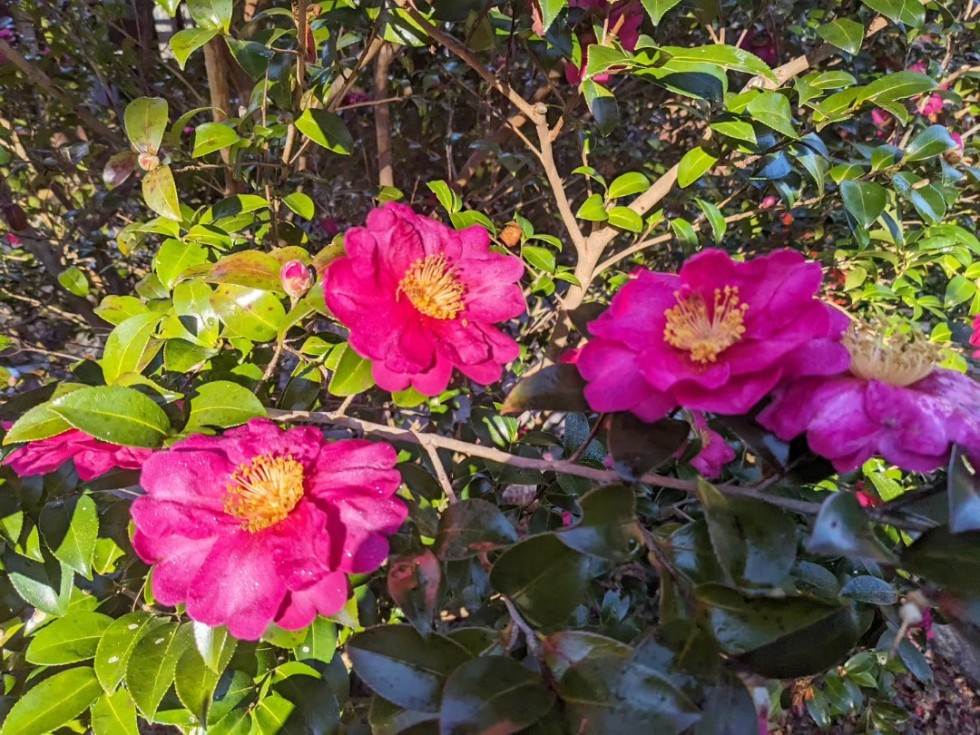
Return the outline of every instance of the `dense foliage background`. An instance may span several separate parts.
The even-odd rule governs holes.
[[[239,641],[154,600],[147,567],[133,551],[130,506],[139,489],[138,463],[84,481],[70,462],[40,477],[0,469],[2,735],[60,732],[137,733],[153,723],[206,733],[756,733],[794,707],[822,727],[846,720],[855,732],[901,732],[909,713],[895,703],[895,675],[932,676],[921,649],[932,618],[954,627],[963,646],[980,641],[980,494],[971,464],[954,449],[948,471],[910,474],[877,459],[841,475],[799,441],[783,443],[745,416],[716,416],[710,424],[736,453],[713,486],[691,467],[704,439],[679,418],[653,424],[590,411],[571,354],[637,264],[669,272],[709,245],[746,259],[788,246],[823,265],[825,297],[848,312],[916,324],[941,348],[942,366],[977,376],[968,342],[980,302],[980,5],[969,1],[589,0],[394,2],[243,0],[0,1],[0,375],[6,384],[4,453],[72,427],[117,444],[159,449],[189,435],[219,432],[257,417],[321,426],[329,439],[362,436],[395,444],[409,514],[381,571],[351,576],[353,596],[343,611],[296,632],[271,627],[260,641]],[[323,302],[323,270],[344,252],[344,233],[391,200],[457,228],[485,227],[498,250],[522,258],[528,313],[502,326],[522,347],[501,381],[483,388],[459,376],[441,395],[383,391]],[[303,263],[297,287],[279,276],[284,262]]]

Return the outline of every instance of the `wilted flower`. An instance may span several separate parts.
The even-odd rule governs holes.
[[[491,325],[520,315],[527,309],[521,287],[517,283],[525,268],[517,257],[491,252],[488,232],[478,225],[458,231],[416,213],[408,206],[393,202],[370,212],[365,227],[350,228],[344,237],[347,255],[331,262],[324,279],[326,304],[341,322],[350,329],[350,346],[360,355],[373,361],[373,378],[384,390],[399,391],[411,386],[425,395],[435,396],[447,387],[454,368],[483,386],[499,380],[503,366],[519,355],[518,343]]]
[[[585,396],[596,412],[630,411],[645,421],[655,421],[677,406],[723,414],[745,413],[785,378],[838,373],[847,367],[848,353],[838,342],[847,319],[815,297],[821,282],[821,265],[807,261],[796,251],[782,250],[740,264],[722,250],[708,249],[688,260],[677,275],[640,270],[613,298],[608,310],[589,326],[593,337],[584,347],[577,364],[586,381]]]
[[[314,283],[314,274],[307,265],[298,260],[291,260],[284,263],[280,270],[280,279],[284,290],[291,299],[298,299],[307,293]]]
[[[692,427],[700,437],[701,447],[699,453],[689,462],[704,478],[713,479],[720,476],[724,467],[736,457],[735,453],[721,435],[711,429],[704,415],[700,412],[694,411],[692,415]]]
[[[875,454],[893,464],[910,471],[929,472],[947,463],[952,443],[961,444],[972,457],[980,457],[980,384],[965,375],[935,366],[939,348],[918,335],[894,334],[881,325],[874,327],[852,327],[843,340],[851,356],[850,370],[834,376],[812,377],[789,383],[777,391],[773,400],[758,416],[758,422],[786,441],[806,432],[810,449],[830,460],[840,473],[855,470]]]
[[[77,429],[71,429],[58,435],[31,442],[8,455],[2,464],[10,466],[19,476],[45,475],[56,470],[69,460],[73,460],[79,478],[86,482],[117,468],[126,469],[139,469],[153,453],[151,449],[123,446],[101,441]]]
[[[254,420],[219,437],[193,436],[153,455],[145,464],[140,481],[147,494],[134,502],[131,511],[135,526],[133,549],[153,568],[153,591],[158,601],[169,606],[184,603],[191,619],[213,626],[225,625],[236,638],[256,641],[273,621],[284,629],[303,629],[319,615],[335,614],[350,596],[346,574],[373,572],[389,554],[387,537],[398,530],[408,511],[394,494],[400,484],[395,451],[390,445],[353,439],[326,443],[320,431],[308,426],[284,431],[268,420]]]

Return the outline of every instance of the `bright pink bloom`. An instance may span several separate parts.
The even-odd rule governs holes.
[[[634,50],[638,41],[645,13],[640,3],[635,0],[610,4],[607,0],[570,0],[569,7],[598,12],[599,18],[595,20],[598,25],[603,25],[603,14],[606,27],[610,33],[616,29],[616,38],[621,46],[628,51]],[[594,30],[590,28],[579,33],[579,39],[582,57],[581,65],[577,67],[570,62],[566,62],[565,67],[566,80],[571,84],[578,85],[583,79],[588,61],[588,47],[598,42]],[[601,84],[607,83],[612,76],[608,72],[594,76],[594,80]]]
[[[972,346],[980,348],[980,314],[977,314],[974,319],[973,324],[973,333],[968,341]],[[973,353],[973,357],[980,360],[980,349],[979,349]]]
[[[851,331],[844,340],[852,354],[851,370],[838,375],[806,378],[788,384],[777,391],[771,404],[758,415],[758,422],[786,441],[806,432],[810,449],[830,460],[840,473],[855,470],[875,454],[908,471],[929,472],[947,463],[953,442],[963,446],[970,457],[980,457],[980,384],[965,375],[951,370],[933,367],[937,349],[922,339],[883,338],[879,334]]]
[[[153,455],[145,464],[140,481],[147,494],[134,502],[131,511],[135,526],[133,548],[153,569],[153,594],[165,605],[185,603],[188,616],[210,626],[226,625],[233,636],[247,641],[260,638],[271,622],[290,630],[307,627],[317,616],[335,614],[350,596],[346,574],[375,571],[389,554],[387,536],[398,530],[408,511],[394,495],[400,484],[395,450],[389,444],[355,440],[325,442],[320,431],[308,426],[283,431],[270,421],[260,419],[216,437],[195,435]]]
[[[77,429],[71,429],[60,434],[32,442],[16,450],[6,457],[3,464],[8,465],[20,476],[45,475],[56,470],[69,460],[73,460],[80,480],[87,482],[116,468],[127,469],[139,469],[154,452],[149,449],[124,446],[103,442]]]
[[[714,479],[720,476],[724,467],[736,457],[735,453],[721,435],[711,429],[704,415],[699,412],[692,412],[693,428],[700,436],[701,442],[701,448],[699,452],[689,463],[704,477],[708,479]]]
[[[919,114],[925,117],[931,117],[941,112],[944,106],[944,100],[937,94],[932,94],[927,96],[922,97],[917,104],[917,110]]]
[[[581,351],[580,349],[567,349],[559,357],[559,363],[564,364],[577,364]]]
[[[762,199],[761,206],[763,210],[774,208],[779,202],[779,197],[775,195],[768,195]]]
[[[838,343],[847,319],[815,297],[822,280],[820,265],[787,248],[740,264],[720,249],[708,249],[689,259],[677,275],[640,270],[613,298],[608,310],[589,326],[593,337],[582,350],[577,366],[588,383],[584,394],[593,409],[600,412],[631,411],[644,421],[656,421],[677,406],[723,414],[744,414],[784,379],[838,373],[848,365],[848,352]]]
[[[928,73],[927,72],[927,64],[923,61],[918,61],[907,67],[907,71],[924,74]]]
[[[314,281],[313,273],[310,268],[299,260],[290,260],[283,264],[280,271],[280,281],[287,295],[294,299],[300,298],[307,293],[312,286]]]
[[[490,325],[524,314],[526,306],[519,280],[525,270],[519,258],[490,251],[489,233],[479,225],[458,231],[415,213],[409,206],[392,202],[369,213],[365,227],[354,227],[345,233],[346,256],[333,261],[325,273],[325,299],[333,313],[350,331],[350,344],[357,353],[373,361],[373,378],[384,390],[399,391],[410,386],[431,397],[446,389],[454,367],[479,384],[487,385],[500,379],[503,365],[519,356],[519,345],[511,338]]]
[[[954,141],[961,152],[965,150],[965,145],[962,137],[959,133],[951,131],[950,136]]]

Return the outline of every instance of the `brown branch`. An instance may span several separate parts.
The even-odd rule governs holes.
[[[391,113],[388,103],[381,103],[374,107],[377,148],[378,172],[379,186],[394,186],[392,141],[391,136]],[[375,60],[374,77],[374,92],[377,99],[383,99],[387,96],[389,68],[394,58],[394,51],[391,43],[385,42],[381,47]]]
[[[214,109],[212,115],[215,122],[221,122],[230,117],[232,111],[226,64],[220,46],[225,41],[221,38],[213,38],[204,47],[204,54],[211,104]],[[229,148],[224,148],[219,152],[225,167],[225,195],[236,193],[239,187],[239,182],[235,181],[233,168],[231,164],[231,152]]]

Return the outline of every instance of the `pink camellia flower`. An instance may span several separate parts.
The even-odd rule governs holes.
[[[810,449],[830,460],[839,472],[854,471],[875,454],[908,471],[928,472],[947,464],[952,443],[962,445],[970,457],[980,457],[980,384],[960,372],[934,367],[939,347],[916,335],[890,334],[885,327],[851,327],[843,341],[851,355],[850,370],[837,375],[805,378],[785,385],[777,391],[772,402],[757,417],[758,422],[786,441],[806,432]]]
[[[324,217],[320,219],[319,224],[322,231],[327,238],[332,238],[341,232],[340,224],[336,218],[332,217]]]
[[[735,453],[720,434],[711,429],[704,415],[700,412],[694,411],[692,415],[692,427],[700,436],[701,448],[698,454],[689,463],[704,477],[708,479],[714,479],[720,476],[724,467],[736,457]]]
[[[970,344],[975,347],[980,348],[980,314],[977,314],[974,318],[973,325],[972,323],[973,332],[969,340]],[[980,359],[980,349],[979,349],[972,354],[975,359]]]
[[[145,464],[140,481],[147,494],[133,502],[131,512],[135,525],[133,547],[142,559],[153,566],[153,593],[165,605],[184,603],[191,619],[213,626],[226,625],[233,636],[246,640],[259,639],[272,621],[286,629],[303,629],[319,615],[330,615],[341,609],[349,597],[347,574],[373,572],[389,554],[387,536],[398,530],[408,511],[394,495],[401,482],[396,465],[396,452],[389,444],[357,440],[325,442],[320,431],[308,426],[284,431],[268,420],[257,419],[217,437],[195,435],[153,455]]]
[[[761,208],[765,210],[774,208],[779,202],[779,197],[775,195],[768,195],[764,197],[761,203]]]
[[[284,290],[291,299],[298,299],[307,293],[314,283],[314,276],[310,268],[299,260],[290,260],[283,264],[280,270],[280,280]]]
[[[933,94],[920,98],[917,104],[917,110],[920,115],[931,118],[941,112],[944,106],[944,102],[941,96],[937,94]]]
[[[707,249],[688,260],[677,275],[640,270],[612,299],[609,309],[589,326],[593,337],[583,349],[577,365],[587,384],[584,395],[594,410],[601,412],[630,411],[645,421],[656,421],[677,406],[723,414],[745,414],[783,379],[838,373],[848,365],[848,353],[839,343],[847,318],[815,297],[822,280],[820,264],[806,261],[797,251],[782,250],[741,263],[719,249]]]
[[[150,449],[122,446],[101,441],[77,429],[71,429],[58,435],[31,442],[8,455],[2,464],[8,465],[20,476],[45,475],[56,470],[69,460],[73,460],[78,476],[82,481],[87,482],[116,468],[127,469],[139,469],[154,452]]]
[[[741,47],[757,56],[769,66],[774,68],[778,63],[778,59],[776,47],[772,37],[770,34],[752,29],[746,36],[741,45]]]
[[[635,50],[645,13],[638,0],[622,1],[611,3],[607,0],[570,0],[569,7],[593,11],[605,16],[604,23],[608,33],[613,34],[623,48],[629,51]],[[584,76],[588,60],[588,47],[599,42],[593,29],[589,28],[579,34],[579,39],[582,57],[580,66],[576,66],[570,62],[566,62],[565,69],[566,80],[571,84],[576,85],[580,84]],[[607,83],[612,76],[607,73],[595,75],[594,80],[601,84]]]
[[[525,268],[517,257],[491,252],[488,232],[478,225],[458,231],[416,213],[407,205],[391,202],[369,213],[366,226],[348,229],[345,238],[346,255],[330,263],[324,277],[326,304],[350,333],[350,345],[358,354],[373,361],[373,378],[384,390],[399,391],[410,386],[431,397],[446,389],[454,368],[483,386],[499,380],[503,366],[519,355],[518,343],[490,325],[523,314],[527,307],[518,282]]]

